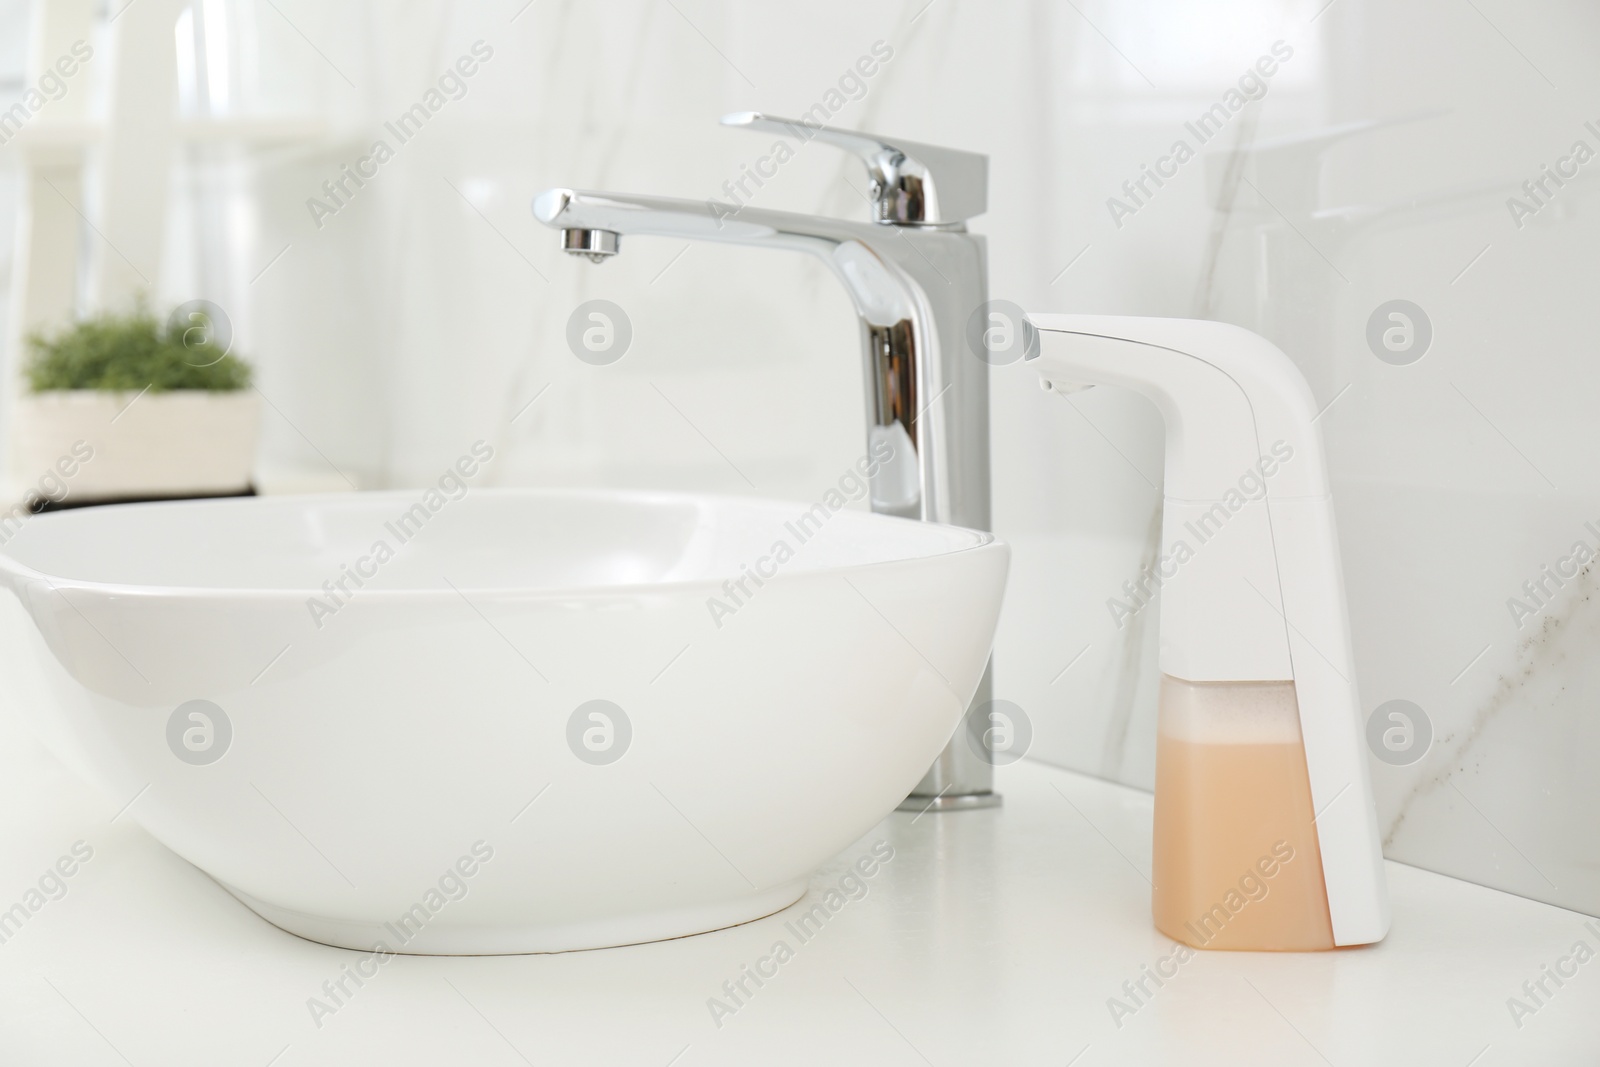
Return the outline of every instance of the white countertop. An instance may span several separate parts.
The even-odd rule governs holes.
[[[1507,1002],[1583,941],[1600,951],[1600,926],[1577,914],[1390,862],[1394,917],[1392,935],[1380,946],[1304,955],[1199,953],[1117,1024],[1109,1003],[1122,989],[1174,949],[1149,923],[1150,796],[1030,762],[999,770],[1005,807],[984,812],[891,816],[814,879],[812,893],[793,909],[741,927],[659,944],[548,956],[393,958],[317,1025],[307,1002],[361,955],[304,941],[270,926],[141,830],[24,737],[0,751],[0,909],[10,908],[79,839],[94,853],[0,950],[0,1064],[100,1065],[517,1064],[567,1063],[689,1067],[705,1064],[1266,1064],[1403,1065],[1592,1064],[1600,1062],[1600,958],[1561,965],[1577,972],[1516,1025]],[[895,856],[805,941],[789,926],[880,840]],[[771,976],[736,1003],[723,989],[784,940],[794,952]],[[710,997],[734,1010],[714,1021]]]

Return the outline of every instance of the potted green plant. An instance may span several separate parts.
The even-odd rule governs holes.
[[[178,309],[163,323],[141,302],[131,313],[100,313],[53,335],[32,334],[23,370],[26,389],[15,406],[11,472],[19,485],[32,484],[45,472],[62,471],[61,457],[76,456],[66,494],[78,501],[240,494],[250,491],[259,420],[259,396],[251,387],[252,367],[228,350],[229,337],[218,337],[220,310],[199,300]]]

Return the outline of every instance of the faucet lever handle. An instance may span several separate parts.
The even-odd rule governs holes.
[[[895,225],[932,225],[955,224],[985,212],[987,205],[987,156],[983,154],[840,129],[803,120],[784,119],[757,112],[735,112],[721,118],[722,125],[798,138],[802,143],[817,139],[857,155],[867,167],[872,183],[874,222]]]

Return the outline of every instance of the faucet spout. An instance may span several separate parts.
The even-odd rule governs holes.
[[[782,247],[826,257],[833,245],[873,232],[874,227],[841,220],[749,208],[729,204],[640,195],[553,188],[536,195],[531,211],[542,224],[567,233],[574,231],[603,231],[614,235],[652,235],[725,243]]]
[[[986,248],[983,237],[967,232],[964,219],[983,210],[985,157],[904,142],[897,145],[844,131],[802,126],[803,134],[862,152],[897,176],[898,189],[869,223],[710,202],[552,187],[535,197],[531,211],[542,224],[561,232],[563,249],[601,261],[617,253],[623,236],[656,236],[795,251],[820,260],[842,285],[857,312],[866,390],[866,436],[876,455],[887,445],[894,455],[872,480],[873,511],[985,530],[990,526],[988,363],[967,341],[988,328]],[[960,731],[906,803],[917,810],[983,807],[999,802],[992,788],[992,763]],[[988,672],[973,699],[980,708],[988,699]]]
[[[967,348],[966,322],[986,300],[984,241],[961,226],[904,228],[699,201],[557,188],[540,193],[532,211],[543,224],[562,232],[564,249],[595,258],[595,235],[605,235],[613,254],[623,236],[646,235],[780,249],[803,253],[823,262],[849,295],[858,315],[868,387],[866,415],[870,431],[892,434],[891,444],[908,443],[918,475],[913,492],[875,493],[875,511],[986,530],[989,523],[987,455],[986,364]]]

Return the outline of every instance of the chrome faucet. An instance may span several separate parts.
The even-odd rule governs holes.
[[[855,222],[727,204],[554,188],[537,195],[532,206],[537,220],[561,232],[563,250],[601,262],[618,253],[623,235],[653,235],[794,250],[822,259],[849,293],[859,317],[865,371],[869,438],[887,438],[899,457],[915,457],[915,465],[890,463],[872,480],[873,511],[981,529],[990,527],[988,364],[968,341],[988,327],[985,238],[967,232],[964,221],[986,210],[987,156],[744,112],[723,117],[723,125],[833,145],[858,156],[867,167],[873,221]],[[967,720],[901,808],[920,811],[987,807],[998,803],[991,761],[980,754],[988,732],[968,729]],[[990,673],[986,671],[972,705],[979,708],[990,700]]]

